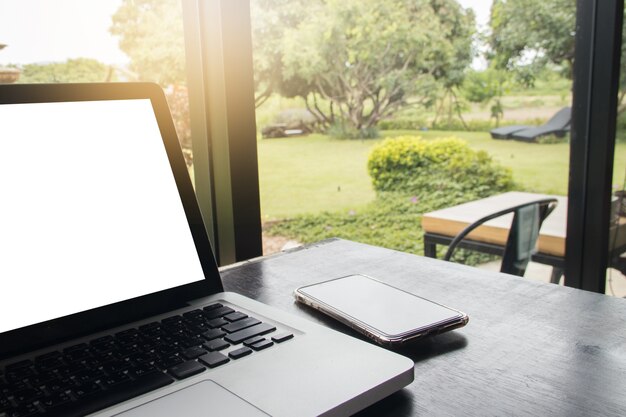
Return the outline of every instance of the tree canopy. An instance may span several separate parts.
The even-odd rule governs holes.
[[[57,62],[41,64],[27,64],[20,67],[21,73],[18,83],[53,83],[76,82],[97,82],[114,81],[112,70],[106,65],[94,59],[80,58],[76,59],[70,59],[64,62]]]
[[[292,27],[286,28],[281,41],[277,45],[282,51],[280,66],[276,69],[281,93],[288,96],[302,96],[313,113],[326,127],[341,120],[360,132],[373,127],[382,119],[391,115],[402,107],[414,104],[426,104],[432,101],[440,85],[458,85],[462,81],[464,69],[470,64],[473,55],[471,45],[474,28],[474,16],[460,7],[455,0],[390,0],[383,2],[376,0],[327,0],[309,3],[306,17]],[[318,105],[319,97],[329,103],[327,107]],[[268,5],[274,2],[267,0]]]
[[[499,68],[516,69],[530,65],[543,65],[549,62],[563,67],[567,76],[571,79],[574,58],[575,17],[576,7],[576,0],[517,0],[513,1],[501,0],[494,0],[491,10],[491,17],[490,24],[491,28],[490,45],[493,51],[492,58]]]
[[[164,86],[185,84],[185,57],[182,18],[182,8],[179,0],[124,0],[112,18],[111,33],[119,37],[119,48],[131,58],[130,70],[137,74],[138,79],[154,81]]]
[[[255,0],[251,5],[256,97],[257,105],[261,104],[273,93],[290,97],[299,96],[305,99],[311,111],[326,128],[340,119],[358,130],[370,128],[402,107],[416,103],[429,104],[434,100],[438,89],[459,86],[473,57],[472,39],[475,29],[473,12],[463,9],[455,0],[273,0]],[[124,0],[113,17],[111,32],[120,38],[120,47],[131,59],[131,69],[141,79],[156,81],[165,86],[185,84],[185,66],[181,10],[179,0]]]

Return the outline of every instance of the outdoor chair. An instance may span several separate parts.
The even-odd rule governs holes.
[[[503,256],[500,271],[509,274],[523,276],[529,261],[536,250],[536,244],[542,223],[556,207],[559,202],[554,198],[545,198],[511,207],[485,216],[474,222],[457,234],[450,244],[444,259],[449,261],[457,247],[462,246],[471,248],[471,239],[469,244],[462,243],[464,238],[475,229],[492,219],[511,213],[514,213],[506,244],[503,251]]]
[[[544,125],[538,126],[527,126],[519,125],[509,126],[493,129],[490,132],[492,138],[497,139],[515,139],[527,141],[533,141],[538,137],[546,135],[553,134],[559,137],[563,137],[569,130],[571,121],[571,107],[565,107],[560,110],[549,120]]]

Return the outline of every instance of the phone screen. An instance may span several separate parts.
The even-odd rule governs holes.
[[[434,326],[458,319],[464,314],[373,279],[362,275],[353,275],[299,288],[298,292],[306,296],[314,303],[320,303],[320,307],[329,307],[339,313],[388,335],[401,335],[415,330]]]

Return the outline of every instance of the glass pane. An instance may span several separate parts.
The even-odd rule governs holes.
[[[27,1],[7,0],[2,2],[0,17],[0,43],[4,48],[0,53],[0,82],[35,83],[79,82],[112,82],[149,81],[159,83],[165,91],[187,162],[190,167],[192,162],[189,114],[185,72],[185,58],[181,6],[178,0],[153,1],[149,0],[111,0],[92,2],[77,0],[31,0]]]
[[[554,212],[545,220],[556,223],[557,245],[551,248],[541,236],[539,250],[560,259],[564,256],[569,158],[569,131],[576,2],[565,0],[484,1],[476,0],[399,1],[350,0],[319,2],[288,0],[260,0],[252,3],[252,10],[261,200],[267,252],[281,249],[282,245],[307,243],[330,237],[341,237],[423,255],[427,213],[515,191],[517,197],[505,197],[505,203],[543,196],[558,196],[560,213]],[[461,251],[458,261],[499,270],[501,257]],[[550,282],[553,263],[543,257],[543,263],[532,262],[525,276]],[[511,218],[495,242],[504,247]],[[491,201],[481,214],[499,210]],[[439,244],[437,254],[441,259],[447,246]],[[452,236],[460,231],[458,224],[446,232]]]
[[[615,151],[613,171],[613,186],[614,190],[611,207],[612,213],[609,246],[609,257],[612,261],[612,267],[607,270],[606,294],[626,298],[626,259],[620,256],[626,249],[626,101],[624,97],[626,90],[626,43],[624,39],[626,32],[623,32],[621,54],[621,62],[620,79],[618,95]]]

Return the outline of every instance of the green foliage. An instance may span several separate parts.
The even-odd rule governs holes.
[[[525,79],[527,84],[532,84],[534,75],[542,67],[549,62],[564,68],[567,75],[571,80],[574,56],[575,18],[576,0],[519,0],[513,1],[495,0],[492,6],[490,24],[491,28],[490,45],[494,53],[492,58],[498,67],[513,70],[518,70],[520,78]]]
[[[59,62],[43,64],[28,64],[21,67],[21,73],[18,83],[45,83],[96,82],[115,81],[111,69],[106,65],[94,59],[79,58],[77,59],[70,59],[64,62]]]
[[[119,8],[112,17],[111,33],[119,37],[119,47],[131,58],[131,70],[136,73],[139,79],[156,82],[163,86],[185,84],[185,57],[183,33],[181,1],[177,0],[123,0]]]
[[[467,194],[477,198],[512,189],[513,184],[511,171],[494,162],[486,152],[472,150],[464,140],[456,138],[442,138],[431,141],[427,141],[420,138],[406,136],[391,139],[387,139],[373,148],[368,159],[368,171],[373,181],[374,188],[378,191],[395,191],[409,193],[431,193],[442,192],[463,195]]]
[[[250,2],[254,66],[255,98],[257,108],[269,99],[273,93],[279,93],[287,97],[306,95],[311,88],[306,81],[298,77],[285,78],[283,61],[284,51],[283,44],[287,32],[296,29],[301,22],[311,16],[310,9],[315,5],[306,0],[256,0]]]
[[[421,228],[421,218],[423,213],[472,200],[473,195],[451,195],[443,192],[425,193],[414,195],[395,192],[379,193],[375,201],[358,209],[339,212],[325,212],[318,214],[297,216],[291,219],[276,222],[266,225],[266,233],[273,235],[287,236],[303,243],[310,243],[327,238],[338,237],[416,254],[423,255],[423,232]],[[483,255],[466,251],[456,251],[454,257],[455,261],[473,265],[491,259]]]
[[[547,135],[545,136],[541,136],[535,139],[535,142],[541,144],[551,144],[568,143],[569,141],[569,134],[564,137],[559,137],[555,135]]]
[[[322,2],[310,2],[308,15],[294,28],[283,35],[282,75],[284,83],[296,79],[301,88],[297,93],[306,99],[311,98],[310,109],[327,128],[337,121],[352,125],[358,131],[372,127],[411,102],[415,104],[430,102],[440,83],[456,85],[472,58],[471,38],[475,29],[473,14],[467,12],[454,0],[329,0]],[[317,105],[317,98],[322,98],[331,103],[327,111]]]
[[[346,123],[337,122],[330,127],[327,131],[327,133],[331,138],[338,139],[374,139],[379,137],[379,132],[377,128],[373,127],[357,129],[350,125],[344,124]]]
[[[378,127],[382,130],[417,130],[426,129],[430,126],[430,122],[424,117],[404,117],[401,116],[383,120],[379,122]]]
[[[506,71],[490,68],[483,71],[472,71],[468,73],[463,85],[463,91],[466,99],[471,102],[480,103],[491,103],[490,109],[492,118],[496,120],[496,126],[498,126],[504,112],[502,101],[502,97],[510,85],[510,76]]]
[[[514,1],[494,0],[491,11],[491,33],[489,40],[492,61],[499,68],[515,71],[519,81],[528,86],[533,85],[538,75],[542,73],[547,63],[561,70],[561,74],[573,80],[574,52],[576,29],[576,0],[518,0]],[[626,59],[621,59],[620,78],[619,113],[626,111],[624,100],[626,89]],[[622,31],[622,57],[626,56],[626,31]]]

